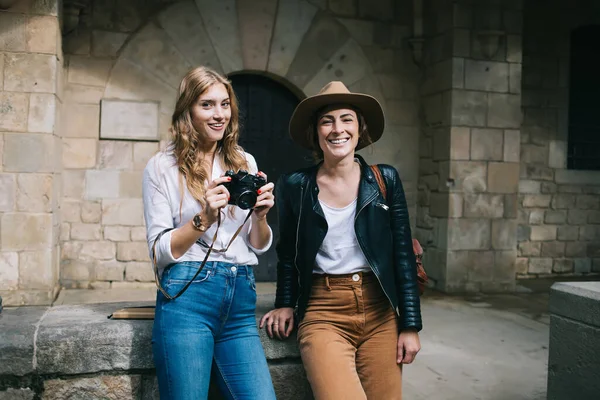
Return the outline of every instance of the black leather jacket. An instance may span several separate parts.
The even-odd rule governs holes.
[[[361,165],[361,179],[359,187],[355,225],[356,236],[364,254],[398,316],[399,330],[410,328],[421,330],[422,326],[416,270],[416,262],[412,247],[412,242],[408,211],[403,187],[397,171],[389,165],[379,165],[387,186],[387,199],[383,198],[373,173],[362,157],[355,155]],[[304,315],[311,292],[312,273],[317,253],[325,237],[328,227],[318,199],[319,190],[316,181],[318,165],[282,176],[276,187],[276,196],[279,215],[280,238],[277,247],[278,258],[277,285],[275,308],[288,307],[296,308],[296,323],[300,322]]]

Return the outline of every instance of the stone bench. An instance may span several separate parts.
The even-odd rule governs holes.
[[[148,305],[137,303],[111,303],[103,304],[68,306],[5,308],[0,315],[0,400],[41,398],[48,400],[71,398],[74,393],[80,393],[77,398],[94,399],[159,399],[155,376],[151,348],[152,320],[110,320],[106,318],[113,311],[122,307]],[[310,388],[306,380],[294,337],[285,341],[271,340],[262,329],[260,333],[278,399],[311,399]],[[262,295],[257,300],[257,319],[270,309],[273,302],[273,295]],[[218,392],[212,386],[210,399],[220,399]]]
[[[552,286],[549,299],[550,325],[549,359],[548,364],[548,400],[555,400],[596,400],[600,398],[600,282],[575,282],[571,283],[556,283]]]

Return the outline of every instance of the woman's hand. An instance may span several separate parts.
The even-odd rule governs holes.
[[[399,334],[397,346],[397,364],[409,364],[413,362],[417,354],[421,348],[418,332],[412,328],[407,330],[403,331]]]
[[[256,220],[265,219],[268,212],[274,205],[275,198],[273,192],[274,188],[274,184],[270,182],[258,189],[258,197],[256,203],[254,207],[254,216]],[[267,175],[262,172],[258,172],[258,175],[261,175],[267,181]]]
[[[266,330],[269,337],[272,338],[274,334],[278,339],[283,339],[289,337],[294,327],[294,323],[293,308],[289,307],[285,307],[283,308],[278,308],[270,311],[263,316],[260,322],[260,326],[261,330],[266,324]]]
[[[227,205],[230,197],[228,190],[221,184],[223,183],[231,181],[231,177],[221,176],[210,183],[207,188],[205,195],[206,204],[202,211],[205,218],[205,222],[207,226],[213,225],[217,220],[220,209]]]

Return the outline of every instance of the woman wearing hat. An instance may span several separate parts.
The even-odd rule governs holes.
[[[316,399],[401,399],[401,365],[411,363],[420,349],[418,332],[421,328],[420,303],[408,211],[403,187],[397,171],[389,165],[378,165],[386,186],[385,197],[374,172],[356,152],[379,139],[384,131],[384,116],[380,103],[371,96],[351,92],[340,82],[331,82],[315,96],[307,98],[297,106],[290,123],[290,134],[296,143],[313,151],[322,161],[315,166],[283,176],[276,187],[279,215],[280,239],[277,248],[279,261],[275,308],[262,318],[261,325],[271,337],[286,338],[298,324],[298,341],[306,373]]]

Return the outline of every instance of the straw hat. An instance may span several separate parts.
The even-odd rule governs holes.
[[[318,94],[307,98],[298,104],[291,118],[289,128],[291,137],[296,143],[305,148],[313,150],[306,131],[309,125],[314,122],[315,114],[319,109],[331,104],[349,105],[359,109],[365,119],[372,144],[381,138],[383,133],[385,124],[383,110],[380,104],[374,97],[364,94],[350,92],[346,86],[340,81],[332,81],[320,90]],[[355,150],[365,147],[371,143],[364,143],[360,140]]]

